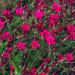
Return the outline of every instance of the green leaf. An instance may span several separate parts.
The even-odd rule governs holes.
[[[71,22],[71,23],[75,24],[75,20],[74,18]]]
[[[4,42],[0,43],[0,53],[2,53],[4,48],[6,47],[7,43],[5,40]]]

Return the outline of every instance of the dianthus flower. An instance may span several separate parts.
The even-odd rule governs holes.
[[[55,38],[52,36],[47,36],[46,41],[48,45],[55,44],[56,44],[56,38]]]
[[[45,58],[44,58],[43,62],[44,60],[44,63],[48,64],[51,60],[51,58],[49,57]]]
[[[75,26],[72,24],[68,24],[67,28],[68,34],[69,32],[70,39],[75,40]]]
[[[73,55],[71,53],[67,53],[66,56],[66,60],[69,62],[73,61],[74,59]]]
[[[10,10],[6,9],[2,11],[2,15],[6,17],[6,20],[7,18],[10,22],[11,21],[13,17]]]
[[[30,30],[30,26],[26,23],[25,23],[21,25],[21,29],[25,32],[28,32]]]
[[[58,60],[62,60],[63,59],[63,55],[62,54],[58,54],[57,57]]]
[[[2,15],[4,16],[11,15],[11,11],[7,9],[6,9],[2,11]]]
[[[55,2],[52,4],[52,9],[57,12],[60,12],[61,10],[61,5],[59,3]]]
[[[58,22],[58,19],[61,17],[57,14],[52,13],[51,15],[50,13],[49,19],[47,23],[50,27],[51,29],[54,25],[55,27]]]
[[[2,57],[6,59],[10,58],[9,57],[9,53],[7,52],[3,52]]]
[[[33,49],[37,49],[39,46],[40,48],[40,46],[39,42],[35,39],[34,39],[31,44],[31,46]]]
[[[19,41],[16,46],[21,52],[22,50],[26,49],[26,44],[22,42]]]
[[[55,39],[52,35],[52,32],[51,32],[46,29],[44,30],[39,34],[46,40],[46,41],[48,45],[55,44],[56,44],[56,37]]]
[[[70,34],[70,39],[75,40],[75,32],[74,32]]]
[[[39,11],[35,12],[34,17],[37,19],[41,20],[44,15],[44,12],[41,10],[37,10]]]
[[[43,23],[38,23],[36,26],[38,30],[42,30],[44,26]]]
[[[7,52],[11,53],[13,49],[14,48],[10,47],[7,49]]]
[[[10,71],[13,72],[14,72],[15,67],[11,64],[10,65]]]
[[[30,75],[38,75],[36,73],[36,69],[35,68],[31,68],[30,71]]]
[[[52,13],[52,15],[51,13],[49,17],[51,21],[52,20],[54,21],[58,19],[59,19],[59,15],[57,14]]]
[[[40,31],[40,35],[45,39],[48,38],[46,37],[50,35],[50,34],[48,30],[46,29],[44,29],[41,33]]]
[[[24,11],[22,7],[18,8],[16,8],[15,12],[17,13],[15,14],[22,16],[22,15]]]
[[[12,39],[12,37],[10,33],[8,32],[3,32],[2,36],[1,37],[2,41],[3,40],[11,41]]]
[[[4,27],[5,22],[4,22],[0,20],[0,29],[3,29]]]
[[[67,30],[70,34],[71,33],[75,32],[75,26],[72,24],[68,24],[67,26]]]

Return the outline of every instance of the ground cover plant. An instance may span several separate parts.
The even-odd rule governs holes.
[[[75,0],[0,0],[0,75],[75,75]]]

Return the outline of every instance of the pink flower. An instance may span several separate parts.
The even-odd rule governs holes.
[[[26,48],[26,44],[22,42],[19,41],[16,46],[20,51],[27,49]]]
[[[12,37],[9,32],[3,32],[2,36],[1,37],[2,41],[3,40],[11,41],[12,39]]]
[[[43,23],[38,23],[36,26],[38,30],[42,30],[44,26]]]
[[[36,68],[33,68],[33,66],[30,70],[30,74],[28,75],[37,75],[36,72]]]
[[[42,10],[38,10],[34,15],[35,18],[41,20],[44,15],[44,12]]]
[[[34,49],[38,49],[36,48],[40,47],[40,45],[38,41],[34,39],[31,44],[31,47]]]
[[[53,61],[51,65],[52,68],[55,67],[58,62],[57,61]]]
[[[16,8],[15,12],[17,13],[15,14],[22,16],[22,15],[24,11],[22,7],[18,8]]]
[[[55,44],[56,44],[56,38],[52,37],[53,36],[48,36],[46,39],[46,41],[48,45]]]
[[[13,72],[14,72],[15,67],[11,64],[10,65],[10,71]]]
[[[46,40],[46,41],[48,45],[55,44],[56,44],[56,38],[53,37],[52,34],[53,36],[52,32],[51,32],[46,29],[44,30],[39,34]]]
[[[4,27],[5,22],[4,22],[0,20],[0,29],[3,29]]]
[[[34,73],[35,71],[36,73],[36,68],[32,67],[30,70],[30,72]]]
[[[69,39],[74,40],[75,40],[75,32],[71,32],[73,33],[69,34]]]
[[[44,59],[44,63],[48,64],[51,60],[51,58],[49,57],[45,58]]]
[[[48,75],[44,72],[41,72],[40,75]]]
[[[50,72],[50,68],[47,66],[46,66],[43,71],[46,72],[44,73]]]
[[[51,15],[50,13],[49,19],[54,21],[58,19],[59,19],[59,15],[57,14],[52,13]]]
[[[10,58],[9,57],[9,53],[7,52],[3,52],[2,57],[6,59]]]
[[[63,58],[63,56],[64,55],[61,54],[57,55],[57,59],[60,60],[64,59]]]
[[[21,29],[25,32],[28,32],[30,30],[30,26],[26,23],[25,23],[21,25]]]
[[[67,28],[68,34],[69,32],[70,39],[75,40],[75,26],[72,24],[68,24]]]
[[[2,11],[2,15],[7,16],[7,15],[11,15],[11,11],[6,9]]]
[[[2,15],[6,17],[6,20],[7,18],[10,22],[12,20],[13,16],[11,15],[11,11],[7,9],[6,9],[2,11]]]
[[[66,60],[69,62],[73,61],[74,59],[73,55],[71,53],[67,53],[66,56]]]
[[[45,39],[47,38],[48,35],[49,37],[50,33],[47,29],[44,29],[41,33],[40,31],[40,35]]]
[[[11,48],[13,47],[10,47],[6,50],[10,53],[11,53],[13,49]]]
[[[55,27],[58,22],[58,19],[61,17],[57,14],[52,13],[51,15],[50,13],[49,19],[47,23],[50,27],[51,29],[54,25]]]
[[[67,30],[70,34],[71,33],[75,32],[75,26],[72,24],[68,24],[67,26]]]
[[[61,10],[61,5],[59,3],[55,2],[52,4],[52,9],[57,12],[60,12]]]

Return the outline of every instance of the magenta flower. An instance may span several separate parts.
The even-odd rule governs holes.
[[[3,29],[4,27],[5,22],[4,22],[0,20],[0,29]]]
[[[11,15],[11,11],[6,9],[2,11],[2,15],[7,16],[7,15]]]
[[[51,36],[47,36],[46,41],[48,45],[55,44],[56,44],[56,38],[55,38]]]
[[[74,59],[73,55],[71,53],[67,53],[66,56],[66,60],[69,62],[73,61]]]
[[[32,73],[36,72],[36,68],[32,67],[30,70],[31,74]]]
[[[34,39],[31,44],[31,47],[34,49],[36,49],[41,46],[38,41]]]
[[[26,49],[26,44],[22,42],[19,41],[16,45],[16,46],[18,49],[18,50],[22,51]]]
[[[62,54],[58,54],[57,57],[58,60],[62,60],[63,59],[63,55]]]
[[[30,30],[30,26],[26,23],[25,23],[21,25],[21,29],[25,32],[28,32]]]
[[[44,30],[39,34],[46,40],[46,41],[48,45],[55,44],[56,44],[56,37],[55,39],[52,35],[52,32],[51,32],[46,29]]]
[[[7,50],[8,53],[11,53],[13,49],[12,47],[9,47]]]
[[[16,8],[15,11],[17,15],[22,16],[22,15],[24,11],[22,7],[18,8]]]
[[[75,32],[74,32],[70,34],[70,39],[75,40]]]
[[[68,24],[67,28],[68,34],[69,32],[70,39],[75,40],[75,26],[72,24]]]
[[[44,58],[43,62],[47,64],[51,61],[51,58],[49,57],[45,58]]]
[[[11,64],[10,65],[10,72],[14,72],[15,67]]]
[[[44,29],[41,33],[40,31],[40,35],[45,39],[47,38],[48,35],[49,37],[50,33],[47,29]]]
[[[44,12],[41,10],[37,10],[39,11],[35,12],[34,17],[37,19],[41,20],[44,15]]]
[[[11,41],[12,39],[12,37],[10,33],[8,32],[3,32],[2,36],[1,37],[2,41],[3,40]]]
[[[52,9],[57,12],[60,12],[61,10],[61,5],[59,3],[55,2],[52,4]]]
[[[59,19],[59,15],[57,14],[52,13],[51,15],[50,13],[49,19],[54,21],[58,19]]]
[[[9,57],[9,53],[7,52],[3,52],[2,57],[6,59],[10,58]]]
[[[71,33],[75,32],[75,26],[72,24],[68,24],[67,26],[67,30],[70,34]]]
[[[38,30],[42,30],[44,27],[43,23],[38,23],[36,26]]]
[[[50,13],[49,19],[47,23],[50,27],[51,28],[55,26],[56,26],[57,22],[58,24],[58,19],[61,17],[57,14],[52,13],[51,15]]]

